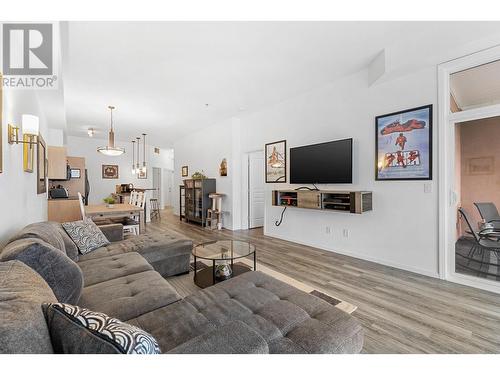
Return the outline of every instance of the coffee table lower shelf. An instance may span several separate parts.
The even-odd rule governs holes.
[[[201,288],[206,288],[210,286],[214,285],[219,282],[226,281],[224,280],[219,280],[215,278],[214,273],[214,268],[215,267],[211,266],[196,272],[194,276],[194,284]],[[232,269],[232,274],[231,278],[242,274],[253,270],[250,267],[242,265],[237,264],[233,264]]]

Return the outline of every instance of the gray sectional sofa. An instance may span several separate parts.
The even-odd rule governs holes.
[[[85,255],[78,255],[77,248],[58,223],[44,222],[28,226],[15,236],[0,253],[0,353],[50,353],[54,351],[41,306],[42,303],[61,302],[73,304],[103,313],[139,327],[153,335],[159,343],[162,353],[359,353],[363,343],[363,331],[356,319],[318,298],[260,272],[249,272],[206,289],[182,299],[164,277],[188,272],[192,241],[167,233],[142,235],[118,241]],[[116,227],[102,228],[104,233],[116,237]]]

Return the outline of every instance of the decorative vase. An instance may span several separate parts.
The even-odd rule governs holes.
[[[216,279],[221,280],[226,280],[232,277],[232,271],[231,266],[225,263],[221,263],[221,264],[216,265],[215,274]]]
[[[114,204],[107,204],[107,208],[113,208],[114,206]]]

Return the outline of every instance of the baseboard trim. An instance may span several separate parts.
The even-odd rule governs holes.
[[[362,255],[348,251],[329,248],[318,244],[313,243],[309,243],[299,240],[290,238],[276,234],[270,234],[264,230],[264,235],[299,244],[312,247],[318,248],[323,250],[348,256],[358,259],[360,259],[368,261],[386,266],[399,269],[410,272],[422,275],[435,278],[440,278],[439,273],[408,266],[385,260],[381,260],[377,258]]]

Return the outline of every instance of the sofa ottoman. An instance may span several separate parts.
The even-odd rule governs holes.
[[[363,345],[363,332],[360,323],[348,314],[322,300],[258,271],[246,273],[197,292],[180,301],[130,320],[128,323],[138,326],[155,336],[163,352],[183,352],[180,348],[185,348],[186,352],[194,352],[196,347],[205,347],[204,343],[207,339],[220,346],[211,348],[210,352],[225,353],[234,352],[228,340],[217,340],[214,336],[227,333],[226,325],[238,321],[244,323],[238,327],[242,332],[250,330],[249,338],[254,344],[256,334],[266,342],[268,353],[359,353]]]

